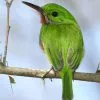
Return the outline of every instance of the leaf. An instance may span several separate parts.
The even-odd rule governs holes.
[[[13,77],[9,75],[9,77],[10,83],[15,84],[16,83],[14,78]]]

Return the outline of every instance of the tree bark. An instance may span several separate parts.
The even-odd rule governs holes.
[[[4,66],[0,64],[0,74],[14,75],[19,76],[31,77],[38,78],[43,78],[43,75],[48,71],[46,70],[35,69],[27,68],[11,67],[2,67]],[[96,82],[100,83],[100,73],[87,73],[79,72],[75,72],[74,75],[73,79],[75,80],[86,81],[92,82]],[[51,70],[50,73],[47,74],[45,78],[60,78],[59,74],[57,73],[55,77],[55,75]]]

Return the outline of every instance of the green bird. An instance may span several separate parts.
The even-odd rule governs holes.
[[[40,33],[39,40],[40,45],[44,52],[47,56],[49,60],[52,65],[55,72],[58,72],[62,80],[62,100],[71,100],[73,99],[73,95],[72,82],[73,73],[78,67],[79,66],[84,54],[84,45],[83,40],[82,33],[78,24],[75,19],[70,12],[63,7],[57,4],[51,3],[49,3],[41,7],[38,6],[30,3],[28,2],[23,1],[23,3],[34,9],[38,11],[41,17],[42,26],[41,29]]]

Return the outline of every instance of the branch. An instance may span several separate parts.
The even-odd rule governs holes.
[[[41,70],[37,69],[25,68],[11,67],[3,67],[2,63],[1,65],[0,63],[0,74],[14,75],[19,76],[31,77],[38,78],[42,78],[43,76],[47,71],[48,70]],[[96,82],[100,83],[100,74],[98,73],[87,73],[75,72],[74,76],[74,80],[79,80],[83,81]],[[58,74],[58,72],[56,76],[55,75],[52,71],[49,73],[48,74],[45,78],[60,78]]]
[[[6,3],[6,8],[7,8],[7,19],[6,20],[7,20],[7,23],[6,23],[5,48],[4,49],[3,63],[5,65],[4,67],[6,67],[6,57],[7,57],[8,41],[9,40],[9,31],[10,31],[9,19],[10,19],[10,8],[13,2],[13,0],[5,0]],[[11,85],[12,83],[15,83],[15,81],[14,78],[8,75],[10,83],[12,89],[12,85]],[[0,61],[2,61],[1,59]],[[12,91],[13,91],[13,88]],[[2,59],[2,58],[1,58]],[[1,62],[0,62],[1,63]]]
[[[7,17],[6,30],[5,43],[5,48],[4,53],[3,62],[6,66],[6,59],[8,46],[9,33],[10,29],[9,21],[10,9],[10,8],[12,4],[13,0],[8,1],[10,0],[5,0],[7,9]]]

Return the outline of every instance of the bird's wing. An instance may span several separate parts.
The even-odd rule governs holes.
[[[70,68],[74,70],[72,71],[75,71],[79,65],[82,59],[82,57],[84,53],[83,49],[76,49],[68,48],[67,53],[67,63]]]
[[[63,59],[61,50],[58,50],[60,49],[56,47],[51,45],[52,46],[48,45],[50,46],[44,44],[40,39],[40,45],[43,51],[44,51],[48,58],[55,70],[56,71],[58,71],[62,69],[63,65]],[[55,43],[56,43],[56,42],[55,41]],[[58,43],[58,45],[59,45],[59,44]]]

